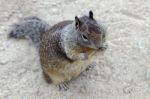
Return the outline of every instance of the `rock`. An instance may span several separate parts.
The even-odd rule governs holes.
[[[146,76],[145,74],[146,80],[150,81],[150,68],[147,68],[146,71]]]
[[[8,46],[6,43],[1,43],[0,46],[0,51],[5,51]]]
[[[123,93],[126,94],[131,94],[131,93],[133,90],[134,89],[130,86],[125,86],[123,89]]]
[[[60,9],[58,7],[54,7],[53,9],[52,7],[52,13],[56,15],[60,13]]]
[[[4,58],[5,59],[0,60],[0,65],[4,65],[8,63],[9,60],[8,60]]]

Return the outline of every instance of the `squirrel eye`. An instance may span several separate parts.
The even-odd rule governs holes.
[[[84,41],[88,41],[88,40],[87,36],[83,35],[82,36],[82,37]]]

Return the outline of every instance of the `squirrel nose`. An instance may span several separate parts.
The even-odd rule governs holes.
[[[104,47],[100,46],[99,49],[102,49]]]
[[[103,44],[100,44],[98,48],[101,49],[103,48]]]

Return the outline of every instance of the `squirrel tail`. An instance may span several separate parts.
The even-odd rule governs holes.
[[[26,17],[28,18],[21,19],[17,24],[13,24],[12,30],[10,32],[8,36],[9,36],[9,38],[24,39],[31,39],[34,43],[39,44],[39,41],[42,37],[43,33],[44,33],[48,30],[50,26],[44,21],[36,17]]]

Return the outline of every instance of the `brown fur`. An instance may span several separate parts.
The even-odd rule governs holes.
[[[43,36],[40,42],[40,50],[39,48],[40,56],[40,60],[44,74],[46,78],[47,81],[48,77],[52,82],[54,84],[59,84],[70,81],[70,80],[75,78],[83,71],[92,63],[92,60],[91,60],[93,56],[97,51],[97,49],[94,49],[89,47],[83,46],[79,44],[79,45],[76,43],[74,44],[76,45],[70,45],[74,43],[64,42],[63,41],[61,35],[63,33],[67,33],[63,29],[68,26],[78,25],[80,24],[74,24],[74,22],[72,21],[63,21],[59,23],[50,28],[47,33],[43,34]],[[94,41],[94,40],[99,43],[100,39],[98,38],[100,34],[99,27],[95,26],[96,22],[94,19],[90,19],[86,16],[84,16],[79,19],[76,17],[78,21],[80,20],[82,24],[84,21],[85,25],[81,25],[79,28],[81,32],[85,33],[87,33],[89,38]],[[86,54],[88,58],[87,60],[80,60],[79,57],[81,53],[86,53]],[[69,35],[67,34],[64,35],[66,36],[74,36],[73,33],[69,33]],[[65,51],[67,50],[63,47],[65,47],[69,48],[68,52]],[[72,29],[78,29],[70,27],[69,29],[75,31]],[[63,45],[63,43],[66,43],[66,45]],[[76,41],[72,41],[74,42],[78,42]],[[87,27],[83,27],[86,26],[88,26]],[[73,38],[75,37],[70,37]]]

